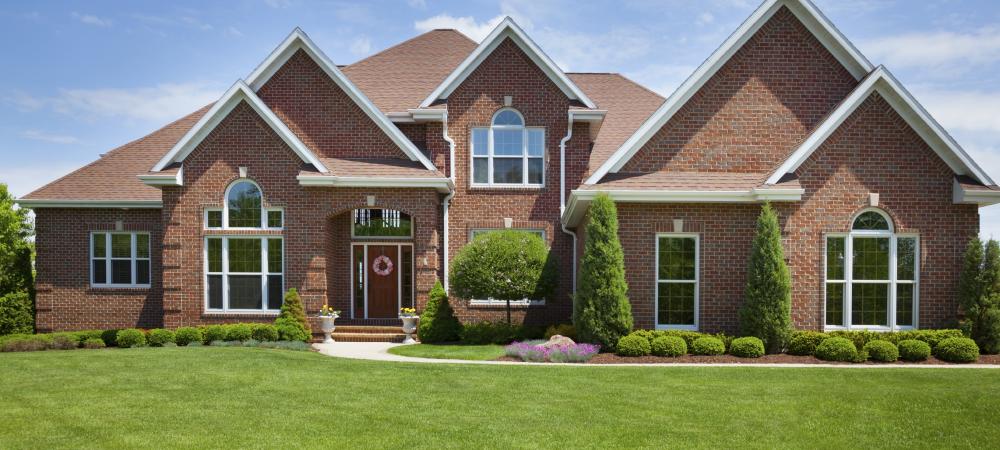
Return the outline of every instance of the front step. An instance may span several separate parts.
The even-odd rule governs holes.
[[[406,336],[401,326],[379,325],[338,325],[331,336],[336,342],[385,342],[400,343],[404,341]],[[322,333],[314,334],[314,341],[321,342],[323,338]]]

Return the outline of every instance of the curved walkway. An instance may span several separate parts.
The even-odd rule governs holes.
[[[707,367],[813,368],[881,369],[908,368],[935,369],[965,369],[969,368],[990,369],[1000,369],[1000,365],[984,364],[950,364],[946,365],[918,364],[911,365],[897,364],[815,364],[783,363],[769,364],[699,363],[615,364],[562,364],[509,361],[485,361],[423,358],[402,356],[388,353],[388,349],[405,344],[375,342],[371,343],[338,342],[331,344],[313,344],[311,345],[323,355],[335,357],[378,361],[445,364],[513,365],[528,365],[550,367]]]

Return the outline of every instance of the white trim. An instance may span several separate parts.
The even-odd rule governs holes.
[[[351,187],[398,187],[421,188],[433,188],[441,192],[450,192],[454,185],[450,179],[441,177],[417,177],[413,178],[399,177],[349,177],[330,175],[300,175],[296,177],[301,186],[328,186]]]
[[[471,299],[467,301],[470,306],[484,306],[493,307],[506,306],[508,301],[494,299]],[[510,301],[510,305],[519,307],[542,306],[546,305],[546,301],[544,299],[540,300],[535,300],[523,299],[521,300],[514,300]]]
[[[880,66],[840,104],[766,181],[769,185],[777,184],[784,175],[795,171],[828,139],[873,92],[878,92],[893,108],[956,174],[971,176],[985,185],[994,185],[993,181],[931,116],[885,67]]]
[[[378,241],[366,242],[360,239],[367,239],[367,237],[358,237],[359,241],[354,241],[352,236],[350,256],[351,268],[350,272],[351,280],[350,286],[351,318],[358,319],[368,319],[369,308],[368,301],[369,270],[368,257],[368,246],[397,246],[397,312],[402,308],[402,271],[398,268],[402,268],[402,248],[407,246],[411,248],[410,252],[411,262],[410,266],[412,283],[410,296],[415,308],[416,302],[416,256],[414,244],[410,242],[382,242]],[[363,272],[364,310],[364,317],[357,317],[357,311],[355,310],[356,292],[355,266],[356,260],[355,248],[360,245],[363,249],[362,262]]]
[[[152,237],[150,232],[144,231],[124,231],[96,230],[88,233],[89,257],[88,261],[89,287],[98,289],[139,288],[150,288],[152,280]],[[130,278],[133,283],[113,283],[113,260],[130,260]],[[112,235],[130,235],[130,256],[126,258],[112,256]],[[94,283],[94,260],[103,260],[105,265],[105,283]],[[138,263],[141,260],[149,262],[148,283],[136,283],[138,276]],[[105,241],[105,256],[100,258],[94,256],[94,239],[96,235],[104,235]],[[138,258],[138,235],[147,235],[147,258]]]
[[[655,233],[654,253],[655,252],[653,272],[654,272],[654,323],[656,329],[675,329],[697,331],[699,327],[700,293],[700,273],[701,269],[700,246],[700,234],[696,233],[679,233],[675,232],[669,233]],[[659,277],[659,247],[661,238],[676,238],[693,239],[695,243],[695,275],[693,280],[661,280]],[[694,307],[693,324],[689,325],[681,324],[660,324],[658,315],[659,311],[658,305],[659,301],[659,285],[664,282],[669,283],[694,283]]]
[[[247,78],[247,84],[257,91],[300,49],[306,52],[340,89],[358,105],[362,110],[400,149],[411,160],[420,162],[427,170],[435,170],[433,163],[393,124],[389,117],[382,113],[355,84],[351,82],[309,37],[304,31],[296,27],[285,39]]]
[[[981,207],[988,206],[1000,203],[1000,190],[967,190],[955,179],[953,190],[953,200],[955,204],[975,204]]]
[[[595,104],[565,74],[523,30],[509,17],[505,17],[466,59],[439,85],[434,90],[421,104],[421,108],[431,107],[437,100],[446,98],[463,83],[466,78],[508,37],[533,61],[568,98],[580,101],[588,108],[596,108]]]
[[[19,199],[17,203],[20,207],[32,209],[43,208],[110,208],[133,209],[158,209],[162,208],[162,201],[158,200],[79,200]]]
[[[279,313],[280,308],[269,308],[272,302],[269,293],[269,277],[277,275],[282,277],[281,297],[284,295],[287,276],[286,271],[285,239],[283,235],[225,234],[212,234],[203,237],[203,269],[202,274],[204,296],[203,301],[203,313],[208,314],[256,314],[273,315]],[[261,302],[261,309],[239,309],[229,308],[230,301],[229,294],[229,276],[259,276],[261,280],[262,297]],[[261,272],[230,272],[229,267],[228,249],[230,239],[244,239],[249,240],[256,239],[261,242]],[[208,242],[212,239],[220,239],[222,244],[221,254],[222,272],[209,272]],[[281,241],[282,264],[281,272],[270,272],[269,267],[269,255],[268,240],[277,239]],[[222,309],[210,309],[209,285],[208,276],[221,276],[222,302]]]
[[[142,174],[136,176],[145,184],[151,186],[183,186],[183,167],[182,165],[174,175],[166,174]]]
[[[282,230],[283,226],[279,228],[272,228],[267,225],[267,211],[279,210],[284,211],[280,208],[267,208],[264,206],[265,200],[263,190],[257,182],[248,178],[239,178],[230,183],[224,192],[222,214],[222,229],[227,230]],[[229,225],[229,198],[232,188],[244,182],[249,183],[256,187],[260,195],[260,200],[261,222],[258,227],[233,227]],[[207,211],[216,209],[218,208],[206,208],[206,221],[204,226],[207,230]],[[284,215],[282,211],[282,221],[284,221]]]
[[[584,184],[596,184],[609,172],[616,173],[697,93],[782,6],[786,6],[805,26],[837,59],[857,80],[874,69],[872,65],[809,0],[767,0],[745,21],[724,42],[640,127],[587,180]]]

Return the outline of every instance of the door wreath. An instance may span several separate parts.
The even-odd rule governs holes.
[[[383,276],[387,276],[391,274],[393,270],[393,263],[390,258],[385,255],[381,255],[374,259],[372,266],[373,271],[378,275]]]

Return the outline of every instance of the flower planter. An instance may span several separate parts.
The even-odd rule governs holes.
[[[331,335],[331,334],[335,329],[335,319],[338,317],[332,316],[321,316],[321,327],[324,334],[324,344],[334,343],[335,342]]]
[[[399,317],[403,322],[402,328],[407,337],[403,340],[403,344],[413,344],[417,342],[412,336],[416,331],[419,318],[418,316],[413,316],[411,317]]]

